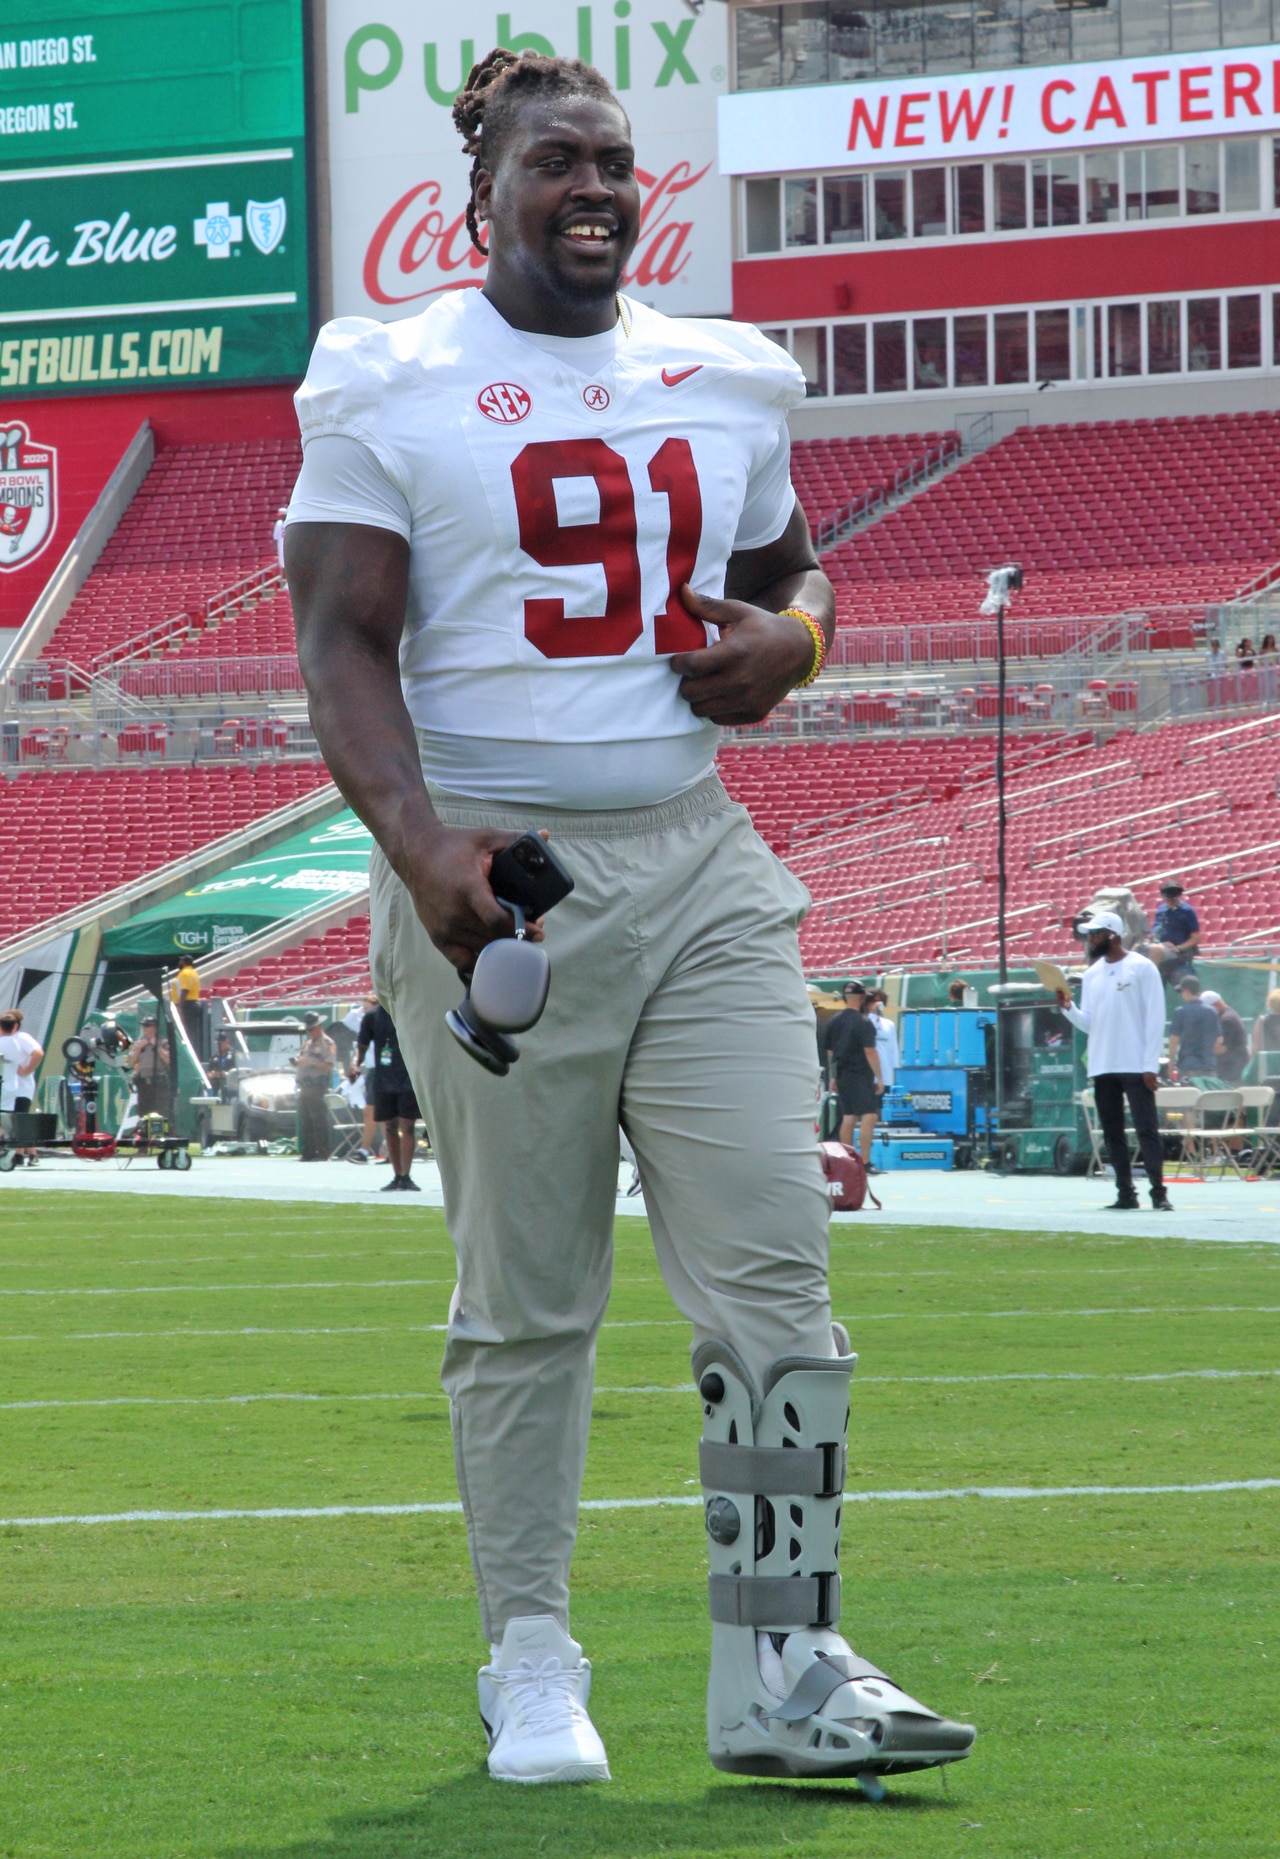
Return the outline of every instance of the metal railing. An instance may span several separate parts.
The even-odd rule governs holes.
[[[1121,786],[1140,778],[1140,768],[1131,759],[1126,758],[1095,768],[1085,768],[1027,787],[1017,787],[1006,797],[1006,818],[1011,819],[1090,794]],[[963,810],[959,823],[961,831],[976,825],[997,808],[997,799],[993,796],[969,804]]]
[[[789,833],[789,850],[799,855],[803,853],[805,840],[824,838],[833,831],[844,829],[862,829],[873,821],[880,823],[887,817],[914,810],[930,803],[931,792],[927,785],[922,783],[886,796],[870,797],[824,815],[795,824]]]
[[[263,1005],[302,1006],[315,1002],[357,997],[365,992],[369,984],[369,958],[348,958],[341,962],[328,964],[270,983],[264,983],[246,990],[239,990],[224,998],[233,1002],[238,1013]]]
[[[38,721],[6,722],[0,729],[0,776],[15,774],[24,768],[68,769],[275,760],[317,760],[321,753],[306,715],[205,715],[156,710],[137,715],[123,702],[90,709],[51,704],[38,714]]]
[[[1148,838],[1167,834],[1172,829],[1193,825],[1232,812],[1231,798],[1219,790],[1208,790],[1112,819],[1094,822],[1033,843],[1027,851],[1028,870],[1043,869],[1072,858],[1079,859],[1107,850],[1122,842],[1129,846]]]
[[[227,618],[232,617],[273,596],[285,586],[284,574],[276,563],[252,571],[249,575],[208,597],[200,608],[179,613],[157,622],[99,654],[92,662],[91,669],[99,672],[125,662],[150,659]]]
[[[953,463],[958,463],[963,453],[958,435],[947,434],[939,445],[928,447],[921,457],[896,472],[891,483],[867,491],[819,521],[814,532],[815,545],[819,554],[824,554],[896,506],[908,496],[938,476]]]
[[[1005,654],[1007,662],[1063,661],[1076,655],[1092,664],[1132,658],[1145,659],[1156,653],[1199,649],[1218,609],[1204,606],[1175,606],[1109,614],[1005,620]],[[924,671],[963,664],[995,664],[999,655],[996,622],[977,618],[971,621],[923,622],[917,625],[862,625],[838,627],[826,663],[827,669],[895,669]]]
[[[1219,674],[1204,672],[1197,676],[1175,676],[1170,679],[1168,716],[1173,720],[1211,715],[1227,711],[1256,708],[1261,705],[1274,706],[1280,699],[1280,664],[1268,664],[1249,671],[1231,671]]]
[[[815,901],[815,908],[827,923],[853,921],[872,912],[879,914],[933,898],[947,899],[951,894],[981,887],[985,880],[975,860],[965,860],[958,863],[905,874],[901,877]],[[845,905],[860,906],[850,909],[836,910]]]

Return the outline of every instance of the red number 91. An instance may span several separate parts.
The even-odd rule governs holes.
[[[532,644],[548,659],[622,656],[641,637],[644,626],[634,493],[626,460],[599,438],[529,443],[511,465],[522,550],[543,568],[601,566],[607,595],[603,614],[579,618],[566,617],[563,597],[526,598],[524,610],[525,634]],[[700,487],[690,445],[686,439],[668,438],[647,466],[650,488],[668,499],[667,594],[665,608],[655,616],[655,652],[661,655],[705,646],[705,629],[684,609],[679,590],[694,574],[702,527]],[[597,522],[562,525],[556,510],[555,479],[591,478],[598,489],[600,514]]]

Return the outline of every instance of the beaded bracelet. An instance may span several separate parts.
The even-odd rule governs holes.
[[[828,649],[824,632],[815,617],[803,609],[793,606],[781,610],[780,617],[793,617],[801,621],[812,636],[814,644],[814,660],[808,675],[791,687],[796,690],[804,689],[814,683],[823,669]]]

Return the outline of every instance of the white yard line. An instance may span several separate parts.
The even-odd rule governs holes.
[[[136,1396],[71,1399],[36,1399],[0,1402],[0,1411],[16,1411],[127,1407],[177,1407],[271,1403],[342,1403],[415,1402],[448,1398],[440,1388],[431,1391],[322,1393],[283,1391],[196,1397],[158,1397]],[[1016,1372],[966,1376],[950,1375],[929,1376],[859,1377],[854,1385],[965,1385],[1036,1382],[1055,1383],[1107,1382],[1166,1383],[1188,1380],[1228,1380],[1259,1378],[1280,1378],[1280,1368],[1242,1369],[1205,1368],[1146,1373]],[[686,1395],[697,1391],[694,1382],[678,1384],[596,1385],[595,1395]]]
[[[399,1517],[425,1515],[460,1516],[463,1507],[457,1501],[433,1503],[213,1509],[176,1511],[164,1510],[0,1518],[0,1529],[134,1523],[218,1522],[240,1520],[310,1520],[353,1517]],[[844,1502],[934,1502],[970,1498],[1011,1501],[1058,1498],[1228,1494],[1280,1490],[1280,1477],[1193,1484],[1091,1485],[1051,1487],[977,1486],[923,1490],[846,1491]],[[668,1496],[583,1500],[581,1511],[610,1512],[672,1507],[701,1508],[701,1495]]]

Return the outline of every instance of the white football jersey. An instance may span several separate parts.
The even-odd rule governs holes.
[[[423,745],[425,769],[445,787],[480,796],[584,808],[647,805],[692,784],[712,763],[719,734],[681,700],[669,656],[708,643],[708,630],[684,611],[679,586],[721,596],[729,553],[776,540],[793,511],[785,414],[805,396],[797,364],[751,325],[669,318],[628,300],[614,339],[552,340],[514,330],[477,289],[443,297],[421,315],[387,325],[343,317],[323,328],[296,400],[305,453],[288,520],[370,523],[399,531],[411,545],[408,605],[400,658],[405,699]]]

